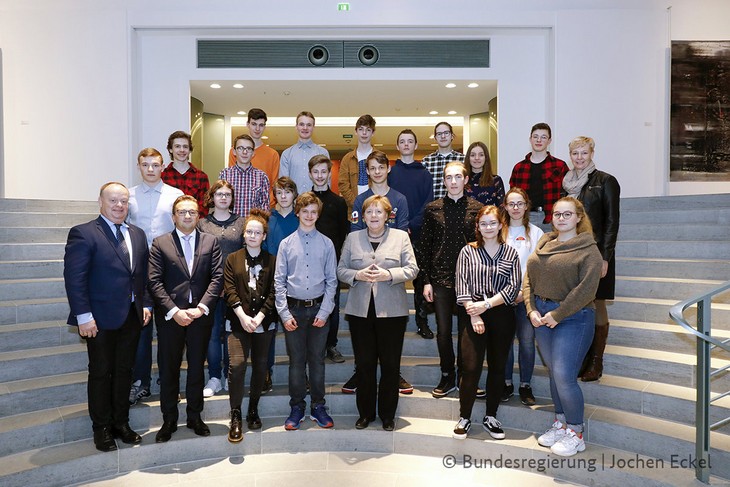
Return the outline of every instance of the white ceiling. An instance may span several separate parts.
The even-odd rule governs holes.
[[[421,122],[410,127],[400,126],[394,127],[376,126],[374,144],[384,144],[383,149],[392,150],[398,132],[404,128],[412,128],[418,136],[421,152],[432,152],[430,137],[435,122],[443,118],[460,117],[488,111],[488,101],[497,96],[497,82],[493,80],[455,81],[456,87],[448,89],[444,86],[452,80],[438,80],[328,81],[298,80],[274,80],[234,81],[206,80],[190,81],[191,96],[203,102],[205,112],[230,117],[241,117],[237,112],[261,107],[269,117],[293,117],[302,110],[312,111],[319,122],[324,117],[356,117],[369,112],[377,121],[379,117],[424,117]],[[354,134],[354,126],[326,127],[320,125],[316,130],[314,138],[316,142],[326,145],[330,151],[347,150],[357,145],[356,139],[343,139],[342,134]],[[286,127],[274,127],[270,121],[265,134],[270,138],[266,142],[273,147],[280,150],[294,143],[297,139],[293,124]],[[463,130],[455,126],[456,146],[460,146]],[[246,127],[232,127],[232,134],[247,133]],[[480,85],[476,88],[467,88],[467,84],[473,81]],[[213,83],[221,84],[221,88],[215,90],[209,86]],[[235,83],[245,85],[242,89],[232,88]],[[439,115],[428,115],[431,110],[439,111]],[[448,116],[452,110],[457,113]]]

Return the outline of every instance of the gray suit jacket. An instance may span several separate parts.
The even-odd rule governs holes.
[[[345,309],[346,314],[361,317],[367,317],[371,293],[374,297],[375,302],[376,316],[382,318],[386,317],[407,316],[410,311],[404,282],[416,278],[418,269],[409,236],[405,231],[387,228],[383,240],[374,251],[367,235],[367,229],[351,232],[345,241],[337,270],[338,278],[351,286]],[[355,274],[360,270],[374,264],[390,271],[393,281],[372,283],[355,280]]]

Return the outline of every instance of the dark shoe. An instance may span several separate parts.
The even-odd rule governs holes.
[[[143,399],[151,396],[150,387],[141,385],[141,381],[137,381],[132,384],[129,395],[129,405],[135,405],[139,401]],[[134,385],[138,383],[136,382],[140,382],[140,385]]]
[[[310,419],[314,421],[319,427],[324,428],[330,428],[334,426],[333,421],[331,417],[327,412],[326,407],[322,404],[317,404],[310,412]]]
[[[115,442],[110,428],[106,427],[94,431],[93,437],[96,449],[103,452],[108,452],[117,450],[117,446]]]
[[[520,398],[522,404],[528,406],[532,406],[536,404],[536,401],[531,389],[530,384],[525,386],[520,386],[518,390]]]
[[[503,402],[507,402],[514,394],[514,386],[515,385],[511,384],[509,385],[505,385],[503,391],[501,398],[502,403]]]
[[[326,357],[334,363],[344,363],[345,359],[336,347],[327,347],[326,352]]]
[[[438,398],[445,397],[456,389],[455,378],[453,374],[442,375],[441,379],[439,383],[432,391],[432,397]]]
[[[246,419],[247,425],[249,430],[258,430],[262,428],[262,422],[259,416],[257,409],[249,409]]]
[[[201,436],[209,436],[210,432],[209,427],[199,418],[191,420],[189,419],[187,422],[187,427],[193,430],[196,435]]]
[[[356,421],[355,425],[356,429],[364,429],[368,427],[370,423],[374,421],[376,419],[374,418],[367,418],[361,417]]]
[[[273,387],[272,380],[270,372],[267,371],[260,395],[264,395],[271,391],[272,391]]]
[[[588,366],[586,370],[581,377],[582,382],[588,382],[595,381],[602,377],[603,367],[603,358],[609,329],[609,325],[607,324],[604,326],[596,326],[593,342],[591,347],[592,351]]]
[[[492,438],[497,439],[504,439],[505,435],[504,431],[501,427],[501,423],[495,417],[491,416],[484,416],[483,423],[482,423],[485,430],[489,433]]]
[[[477,388],[475,396],[477,397],[475,398],[484,398],[486,397],[486,393],[485,389],[479,388]]]
[[[168,421],[163,423],[161,428],[156,435],[155,439],[156,443],[162,443],[166,442],[170,440],[173,433],[177,430],[177,426],[176,422]]]
[[[394,431],[395,427],[395,423],[393,419],[389,419],[387,420],[383,420],[382,422],[382,426],[385,431]]]
[[[422,325],[418,325],[417,332],[417,334],[425,339],[432,339],[434,338],[434,334],[428,325],[429,324],[426,324]]]
[[[400,394],[409,395],[413,393],[413,386],[401,376],[399,376],[399,392]]]
[[[297,406],[292,406],[291,411],[289,416],[286,420],[284,426],[286,430],[291,431],[299,429],[300,425],[304,418],[304,411],[301,407]]]
[[[236,443],[241,442],[243,438],[242,427],[242,414],[240,409],[236,408],[236,409],[231,410],[230,416],[231,416],[230,426],[228,436],[228,441],[232,443]]]
[[[351,378],[342,386],[341,391],[344,394],[355,394],[357,390],[357,388],[356,373],[351,376]]]
[[[131,429],[128,423],[118,427],[111,427],[111,433],[114,438],[119,438],[123,443],[135,445],[136,444],[140,444],[142,440],[141,436]]]

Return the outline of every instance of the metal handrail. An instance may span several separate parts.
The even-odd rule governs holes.
[[[730,344],[727,340],[719,341],[711,336],[711,311],[712,297],[730,288],[730,280],[704,294],[682,301],[671,307],[669,314],[671,319],[697,337],[697,355],[696,378],[697,389],[696,398],[696,417],[695,421],[696,431],[696,451],[697,465],[695,469],[696,478],[704,483],[709,483],[710,471],[710,431],[730,423],[730,418],[723,419],[714,424],[710,424],[709,407],[712,402],[728,395],[730,391],[711,397],[710,383],[711,377],[715,374],[711,370],[711,352],[714,347],[730,352]],[[684,310],[697,304],[697,330],[684,318]]]

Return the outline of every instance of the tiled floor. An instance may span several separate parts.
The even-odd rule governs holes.
[[[443,458],[392,454],[382,454],[356,452],[310,453],[255,455],[245,457],[232,457],[225,460],[193,462],[166,466],[135,472],[81,485],[99,487],[144,486],[159,487],[173,485],[213,485],[217,487],[236,486],[276,487],[288,485],[310,485],[320,487],[394,487],[455,486],[463,487],[480,486],[556,486],[556,481],[548,477],[513,469],[480,468],[458,465],[451,468],[444,467]],[[576,485],[560,481],[560,485]]]

